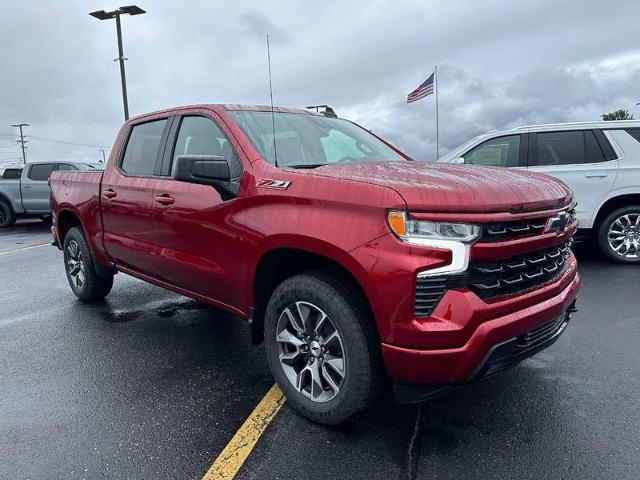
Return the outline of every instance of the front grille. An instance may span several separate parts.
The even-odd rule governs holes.
[[[416,282],[415,303],[414,312],[416,317],[423,317],[431,314],[447,290],[454,289],[459,290],[468,289],[484,300],[491,300],[501,297],[516,294],[539,287],[552,281],[564,272],[570,252],[571,240],[558,246],[525,254],[521,254],[505,259],[489,262],[471,262],[466,272],[461,274],[426,277],[418,277]]]
[[[479,262],[470,264],[468,271],[468,287],[481,298],[488,299],[519,293],[546,284],[558,276],[564,271],[570,251],[570,241],[561,245],[543,250],[514,256],[507,259],[491,262]]]
[[[557,338],[575,311],[575,301],[565,313],[565,314],[554,320],[521,335],[512,340],[495,347],[482,367],[474,378],[484,378],[505,370],[518,364],[523,360],[552,344]]]
[[[543,233],[547,218],[536,218],[516,221],[511,221],[496,223],[482,225],[482,242],[491,242],[509,240]]]

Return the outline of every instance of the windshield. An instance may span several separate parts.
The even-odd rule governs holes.
[[[480,139],[487,135],[479,135],[467,141],[454,149],[447,154],[439,158],[438,161],[445,162],[461,156],[465,153],[468,148],[475,143]]]
[[[352,163],[382,161],[401,161],[406,160],[391,148],[365,130],[346,120],[313,115],[290,113],[274,113],[275,131],[275,149],[274,145],[274,130],[272,122],[271,112],[233,111],[229,112],[262,157],[270,163],[275,165],[275,157],[277,153],[277,165],[301,167],[341,163]]]

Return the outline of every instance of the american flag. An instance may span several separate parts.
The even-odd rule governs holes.
[[[434,89],[434,72],[429,76],[427,80],[420,85],[413,91],[407,96],[407,103],[411,103],[421,99],[433,93]]]

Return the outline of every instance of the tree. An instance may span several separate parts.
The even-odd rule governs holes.
[[[620,109],[619,110],[601,115],[602,120],[606,121],[621,120],[633,120],[634,116],[628,110]]]

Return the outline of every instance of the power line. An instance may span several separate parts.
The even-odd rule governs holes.
[[[28,137],[33,139],[37,139],[42,141],[46,141],[55,143],[75,146],[95,148],[111,148],[111,145],[107,145],[85,144],[65,141],[61,140],[57,140],[33,135],[29,135]],[[0,136],[7,137],[15,137],[16,135],[14,134],[0,133]]]
[[[31,135],[30,134],[29,138],[44,141],[61,144],[76,146],[84,147],[99,148],[111,148],[111,146],[109,145],[84,144],[71,142],[52,139]]]

